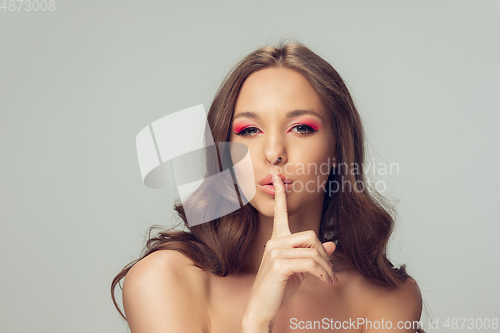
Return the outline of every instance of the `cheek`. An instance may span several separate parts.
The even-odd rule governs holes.
[[[329,174],[334,162],[330,155],[327,145],[325,143],[318,145],[312,150],[311,147],[295,152],[293,168],[289,166],[290,176],[301,182],[305,187],[305,184],[310,183],[312,187],[317,188],[316,184],[321,184],[327,181]]]
[[[326,146],[321,146],[323,145],[317,146],[317,145],[313,148],[309,147],[306,149],[302,149],[299,153],[298,151],[297,161],[301,161],[299,162],[306,165],[310,164],[313,166],[318,166],[325,163],[332,163],[331,157],[329,152]]]

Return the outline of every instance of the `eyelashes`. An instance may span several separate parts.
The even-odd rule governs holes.
[[[250,133],[249,131],[253,130],[257,130],[257,128],[253,127],[246,127],[237,133],[235,132],[236,135],[241,136],[252,136],[256,134],[256,132]]]
[[[301,124],[300,124],[293,127],[292,130],[297,129],[299,130],[296,132],[302,136],[305,136],[313,133],[318,131],[307,125]],[[246,137],[251,136],[253,136],[258,133],[254,131],[260,131],[255,127],[247,127],[236,133],[235,131],[235,135]]]

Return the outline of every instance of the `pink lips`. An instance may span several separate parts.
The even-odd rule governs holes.
[[[267,176],[262,179],[259,183],[259,185],[268,185],[268,184],[272,185],[273,183],[272,178],[272,174],[268,174]],[[290,184],[294,181],[292,181],[286,177],[280,174],[277,175],[282,179],[284,184]]]
[[[272,180],[272,175],[270,174],[265,177],[259,182],[260,187],[263,192],[270,195],[275,195],[275,191],[274,186]],[[282,179],[282,180],[285,186],[285,191],[288,192],[291,190],[293,181],[280,174],[277,175]]]

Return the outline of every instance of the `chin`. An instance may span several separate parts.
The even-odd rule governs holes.
[[[261,192],[262,193],[257,193],[253,199],[248,203],[253,207],[262,215],[268,217],[274,217],[274,207],[275,203],[274,196],[269,195]],[[298,198],[297,193],[293,194],[291,192],[287,194],[287,211],[289,216],[294,215],[298,211],[307,206],[311,200],[304,200],[307,198]],[[301,202],[298,201],[301,200]]]

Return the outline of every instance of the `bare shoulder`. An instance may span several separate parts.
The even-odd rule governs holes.
[[[125,279],[124,286],[127,280],[144,279],[151,279],[160,282],[164,282],[171,286],[173,282],[177,283],[176,287],[183,288],[184,293],[190,293],[195,295],[204,289],[201,288],[205,285],[206,275],[203,271],[195,266],[192,260],[180,252],[172,250],[160,250],[152,253],[136,263],[128,273]]]
[[[123,286],[123,304],[126,316],[132,333],[151,332],[205,332],[207,315],[205,308],[204,289],[206,285],[203,271],[193,265],[192,261],[184,255],[176,251],[161,250],[154,252],[142,259],[133,266],[127,274]]]
[[[422,308],[422,299],[420,290],[416,281],[412,277],[407,277],[400,285],[393,287],[389,287],[383,286],[374,282],[356,270],[344,260],[344,257],[340,254],[332,257],[332,261],[339,280],[339,287],[342,286],[342,294],[349,303],[352,309],[357,309],[352,314],[358,318],[362,318],[368,321],[381,323],[390,321],[393,327],[388,329],[375,330],[367,325],[361,331],[367,333],[375,332],[414,333],[416,329],[414,322],[419,321],[421,316]],[[408,327],[411,321],[413,326],[408,329],[404,328],[397,328],[398,322],[406,323]]]
[[[357,287],[357,296],[363,305],[366,320],[373,322],[391,322],[392,327],[390,332],[415,332],[416,328],[415,323],[420,320],[422,309],[422,299],[420,289],[416,281],[410,277],[406,278],[399,286],[391,287],[386,287],[378,285],[359,274],[354,283]],[[380,332],[373,328],[365,327],[364,332]],[[407,328],[402,327],[398,328],[397,326],[399,322],[406,323]],[[408,327],[411,323],[412,327]]]
[[[378,306],[393,307],[410,306],[421,309],[422,301],[420,289],[416,281],[412,278],[408,276],[399,286],[393,287],[383,287],[371,284],[370,289],[372,289],[372,304]]]

